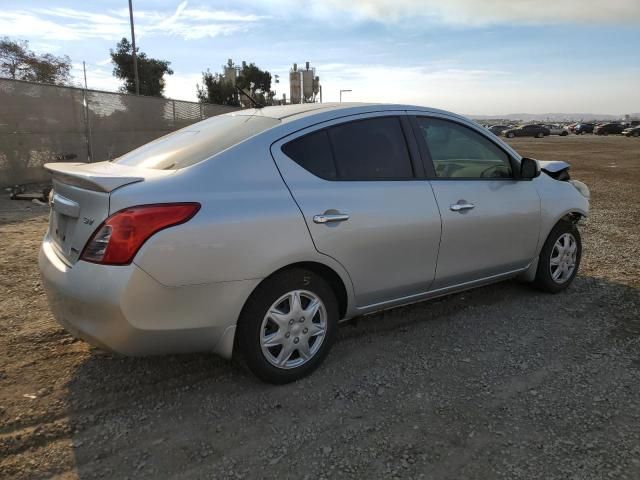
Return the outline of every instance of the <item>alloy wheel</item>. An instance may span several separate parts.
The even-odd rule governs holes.
[[[563,233],[557,240],[553,248],[550,259],[550,267],[551,277],[555,283],[562,284],[568,281],[571,277],[575,269],[577,253],[577,243],[575,237],[570,233]]]
[[[324,304],[320,298],[312,292],[304,290],[294,290],[283,295],[274,302],[265,315],[260,328],[260,344],[263,355],[269,363],[278,368],[285,369],[290,369],[298,367],[308,362],[320,349],[327,331],[327,312]]]

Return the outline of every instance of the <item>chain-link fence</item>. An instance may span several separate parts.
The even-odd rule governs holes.
[[[235,110],[233,107],[107,92],[42,84],[4,79],[0,79],[0,187],[48,180],[48,176],[42,167],[44,163],[58,161],[88,162],[111,159],[165,134],[206,118]]]

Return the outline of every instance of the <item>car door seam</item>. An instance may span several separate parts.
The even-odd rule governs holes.
[[[308,232],[309,237],[316,252],[333,260],[340,265],[348,277],[351,284],[352,291],[355,295],[355,288],[349,270],[337,259],[319,250],[314,239],[302,209],[292,192],[283,175],[278,165],[273,152],[273,145],[278,142],[274,142],[269,148],[269,152],[275,167],[285,187],[289,193],[294,203],[300,212],[304,224]],[[277,141],[279,142],[283,139]]]

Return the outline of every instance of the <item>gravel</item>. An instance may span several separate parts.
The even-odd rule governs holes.
[[[569,291],[551,296],[512,281],[374,315],[341,329],[339,338],[325,364],[309,378],[279,388],[260,383],[235,362],[226,362],[208,354],[129,359],[100,351],[72,338],[51,319],[38,277],[36,251],[46,227],[46,208],[26,202],[0,201],[0,477],[13,478],[218,478],[222,479],[283,478],[377,478],[640,479],[640,140],[620,137],[579,137],[513,140],[519,152],[536,158],[570,160],[574,177],[586,182],[592,190],[592,215],[582,230],[586,250],[581,272]]]

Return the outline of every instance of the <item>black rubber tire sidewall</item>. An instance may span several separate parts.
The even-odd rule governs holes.
[[[328,353],[335,339],[338,326],[338,305],[333,290],[322,277],[308,270],[296,268],[277,273],[267,279],[254,291],[241,312],[236,335],[238,349],[250,371],[264,382],[275,384],[283,384],[295,381],[311,373],[320,365]],[[327,314],[327,332],[320,349],[312,359],[299,367],[287,370],[278,368],[270,364],[262,353],[260,345],[260,328],[267,309],[281,296],[293,290],[308,290],[319,296],[324,303]]]
[[[577,227],[573,224],[564,220],[557,223],[552,230],[544,244],[539,257],[536,275],[534,282],[535,286],[550,293],[557,293],[566,289],[573,281],[579,269],[581,260],[582,248],[581,238]],[[571,233],[574,237],[577,243],[576,264],[573,272],[570,278],[565,282],[561,284],[556,283],[551,277],[550,264],[550,258],[555,244],[558,238],[565,233]]]

